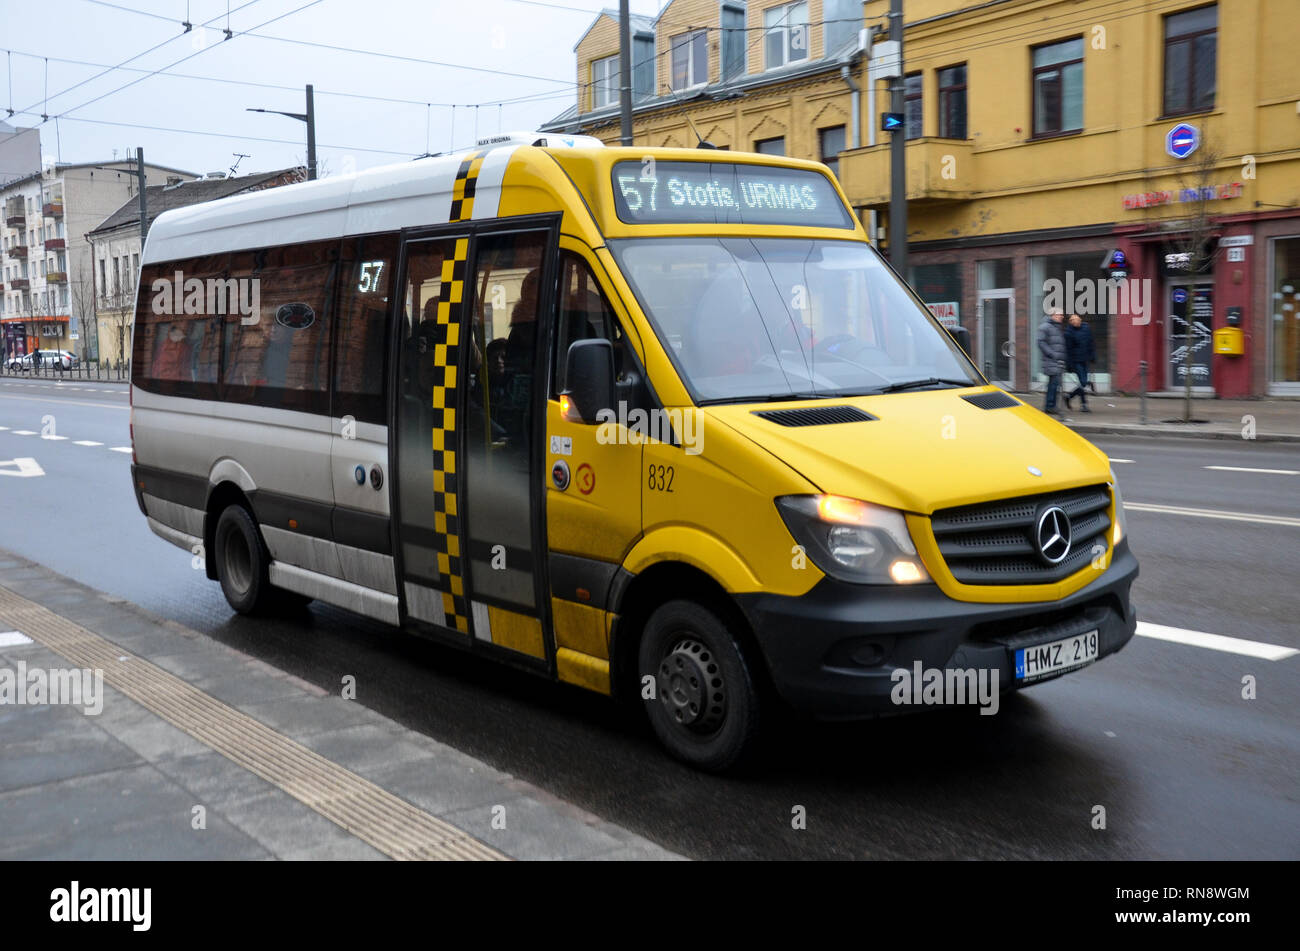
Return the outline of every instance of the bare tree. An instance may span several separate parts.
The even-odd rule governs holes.
[[[84,362],[90,358],[91,342],[90,329],[94,327],[97,339],[97,324],[93,282],[82,280],[69,281],[69,300],[72,311],[77,320],[81,335],[80,357]]]

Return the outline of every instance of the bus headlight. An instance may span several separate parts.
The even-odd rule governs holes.
[[[902,512],[847,497],[827,495],[782,496],[776,500],[777,507],[792,535],[819,569],[838,580],[863,584],[906,584],[930,580],[912,541]]]
[[[1121,491],[1112,469],[1110,473],[1110,481],[1116,514],[1116,523],[1112,546],[1117,546],[1127,534],[1126,516]]]

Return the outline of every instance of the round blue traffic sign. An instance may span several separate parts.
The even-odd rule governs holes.
[[[1166,138],[1166,148],[1169,155],[1175,158],[1184,159],[1191,155],[1199,147],[1199,130],[1195,126],[1185,123],[1179,123],[1168,132]]]
[[[1186,302],[1188,296],[1186,290],[1178,288],[1173,291],[1172,295],[1174,303],[1182,303]]]

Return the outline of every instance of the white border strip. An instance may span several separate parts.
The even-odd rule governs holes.
[[[1283,660],[1300,652],[1295,649],[1249,640],[1203,632],[1188,630],[1139,621],[1135,633],[1140,636],[1275,661]]]

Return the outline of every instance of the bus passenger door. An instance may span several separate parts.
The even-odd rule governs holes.
[[[409,240],[405,243],[402,285],[398,293],[398,349],[394,495],[401,599],[406,617],[430,626],[444,636],[526,666],[545,667],[551,660],[544,636],[540,591],[544,566],[537,556],[541,534],[537,405],[535,379],[542,362],[538,290],[544,280],[552,228]]]

